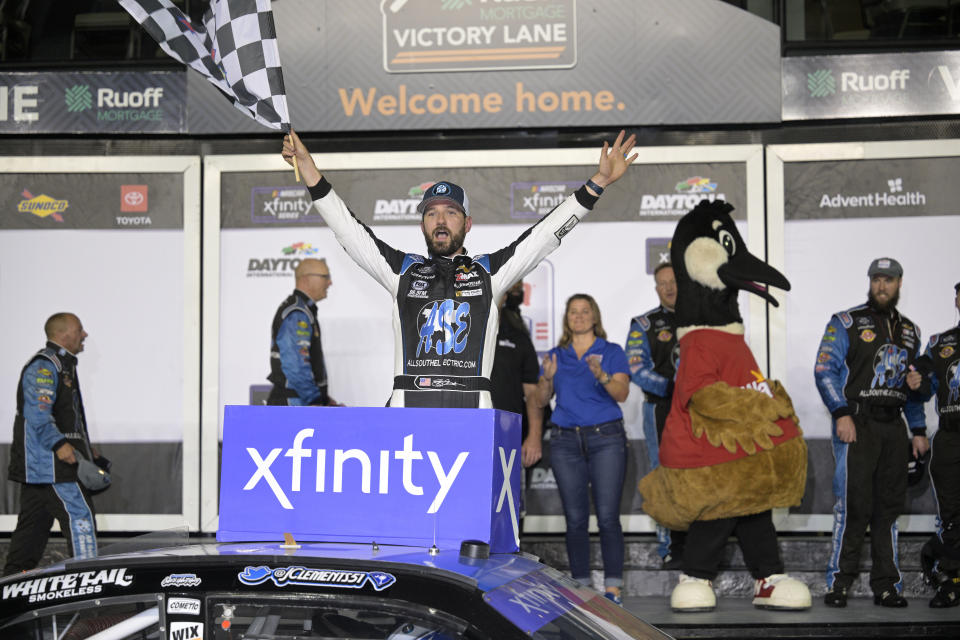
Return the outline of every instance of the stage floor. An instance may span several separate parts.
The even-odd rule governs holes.
[[[821,599],[815,599],[810,610],[801,612],[761,610],[753,607],[749,598],[719,598],[716,611],[704,613],[675,613],[670,610],[668,597],[625,597],[624,607],[642,619],[676,638],[909,638],[960,638],[960,607],[933,609],[928,606],[929,599],[910,599],[908,608],[901,609],[884,608],[876,605],[868,598],[850,598],[847,608],[839,609],[825,606]]]

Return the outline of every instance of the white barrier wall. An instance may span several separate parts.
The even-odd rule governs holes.
[[[866,302],[869,283],[866,269],[875,257],[892,256],[903,265],[904,273],[899,310],[920,326],[922,349],[930,335],[957,325],[954,285],[960,278],[960,262],[955,243],[960,234],[960,188],[955,177],[960,169],[960,145],[955,141],[900,142],[772,146],[767,149],[768,205],[771,263],[783,269],[794,285],[783,308],[771,313],[771,375],[784,379],[811,447],[811,469],[815,484],[808,483],[806,515],[793,515],[788,526],[806,529],[829,530],[830,482],[833,464],[830,448],[831,420],[815,387],[813,373],[818,346],[831,314]],[[926,481],[921,492],[909,491],[908,517],[902,518],[901,529],[909,531],[931,531],[933,520],[933,507]],[[927,405],[929,432],[935,433],[936,421],[932,402]]]
[[[319,309],[332,396],[351,406],[383,406],[391,388],[393,343],[389,296],[346,256],[278,155],[205,157],[203,193],[203,264],[200,260],[200,158],[0,158],[0,184],[7,204],[0,214],[0,302],[8,312],[0,316],[0,410],[12,424],[17,376],[28,356],[43,345],[42,323],[53,311],[75,310],[91,335],[79,364],[92,435],[115,464],[116,486],[97,499],[102,530],[145,531],[188,523],[192,530],[215,531],[217,518],[218,447],[223,405],[261,402],[268,387],[270,323],[277,307],[293,288],[292,270],[302,257],[326,257],[334,283]],[[864,301],[871,258],[889,254],[904,263],[905,275],[901,310],[916,321],[925,337],[956,324],[952,286],[960,277],[960,260],[953,246],[960,230],[957,212],[960,145],[955,141],[768,147],[765,158],[761,146],[641,148],[641,157],[554,253],[526,278],[527,302],[523,308],[540,352],[556,344],[566,297],[583,291],[597,298],[610,339],[623,345],[630,318],[657,305],[651,272],[668,248],[676,220],[703,196],[728,199],[751,251],[783,271],[794,286],[777,310],[744,293],[740,298],[751,347],[769,377],[783,380],[796,405],[811,451],[807,495],[801,508],[777,516],[781,530],[828,531],[831,525],[829,418],[812,383],[815,351],[829,314]],[[504,247],[594,172],[597,149],[405,153],[327,153],[314,156],[340,195],[383,241],[410,252],[424,251],[415,205],[430,182],[446,178],[466,187],[475,224],[465,243],[472,255]],[[647,467],[640,415],[641,392],[634,386],[623,408],[632,452],[622,512],[627,531],[653,530],[634,486]],[[547,456],[532,472],[527,492],[526,531],[562,531],[563,522]],[[933,507],[925,487],[911,494],[904,530],[931,530]],[[15,486],[6,482],[0,526],[11,530],[15,519]],[[883,207],[844,205],[871,194]],[[0,428],[0,453],[11,436]]]
[[[4,473],[0,477],[4,502],[0,526],[11,531],[16,521],[18,485],[6,481],[6,471],[19,375],[24,363],[45,344],[44,321],[56,311],[76,312],[89,335],[77,366],[92,440],[113,463],[114,486],[96,498],[99,526],[104,530],[150,530],[178,526],[198,527],[199,427],[199,342],[200,260],[199,157],[135,157],[34,157],[0,158],[0,191],[4,204],[0,212],[0,322],[0,412],[5,425],[0,431]]]

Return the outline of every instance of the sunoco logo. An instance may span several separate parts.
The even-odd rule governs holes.
[[[902,178],[898,177],[887,180],[887,191],[876,191],[871,193],[851,194],[821,194],[819,207],[824,209],[874,207],[911,207],[926,206],[926,197],[924,193],[919,191],[904,191]]]
[[[393,221],[420,220],[420,214],[415,210],[424,194],[436,182],[426,182],[410,187],[405,198],[385,199],[377,199],[374,208],[374,221]]]
[[[68,200],[60,200],[44,194],[34,196],[29,190],[24,190],[22,193],[23,200],[18,204],[18,212],[28,213],[40,218],[49,218],[62,223],[64,220],[60,214],[68,208],[69,204]]]
[[[718,184],[705,177],[695,176],[679,182],[675,185],[674,193],[660,194],[642,194],[639,215],[643,217],[650,216],[682,216],[695,207],[700,201],[705,199],[710,201],[727,199],[725,195],[717,192]]]
[[[307,190],[301,187],[254,187],[251,191],[251,222],[264,224],[298,222],[318,222],[322,220],[318,212],[313,209],[313,203]]]
[[[517,219],[537,219],[547,214],[581,186],[582,182],[568,181],[570,182],[532,182],[512,183],[511,188],[511,217]]]
[[[283,257],[250,258],[248,262],[247,277],[262,277],[285,276],[293,274],[303,258],[315,256],[319,250],[308,243],[298,242],[283,248],[281,252]]]

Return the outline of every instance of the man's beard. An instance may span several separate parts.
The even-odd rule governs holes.
[[[871,307],[878,311],[882,311],[882,312],[894,310],[896,308],[899,301],[899,296],[900,294],[899,289],[889,298],[888,302],[882,303],[875,298],[872,292],[868,291],[868,301]]]
[[[447,228],[443,228],[448,232],[448,238],[445,244],[447,248],[442,248],[438,242],[424,231],[424,236],[427,247],[430,254],[447,257],[457,254],[462,249],[465,238],[466,228],[462,229],[458,235]]]

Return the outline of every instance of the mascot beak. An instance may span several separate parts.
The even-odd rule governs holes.
[[[722,282],[730,288],[742,290],[761,296],[774,306],[779,306],[778,302],[770,293],[766,285],[773,286],[788,292],[791,288],[789,282],[783,274],[747,251],[741,249],[731,256],[728,261],[718,268],[717,273]]]

